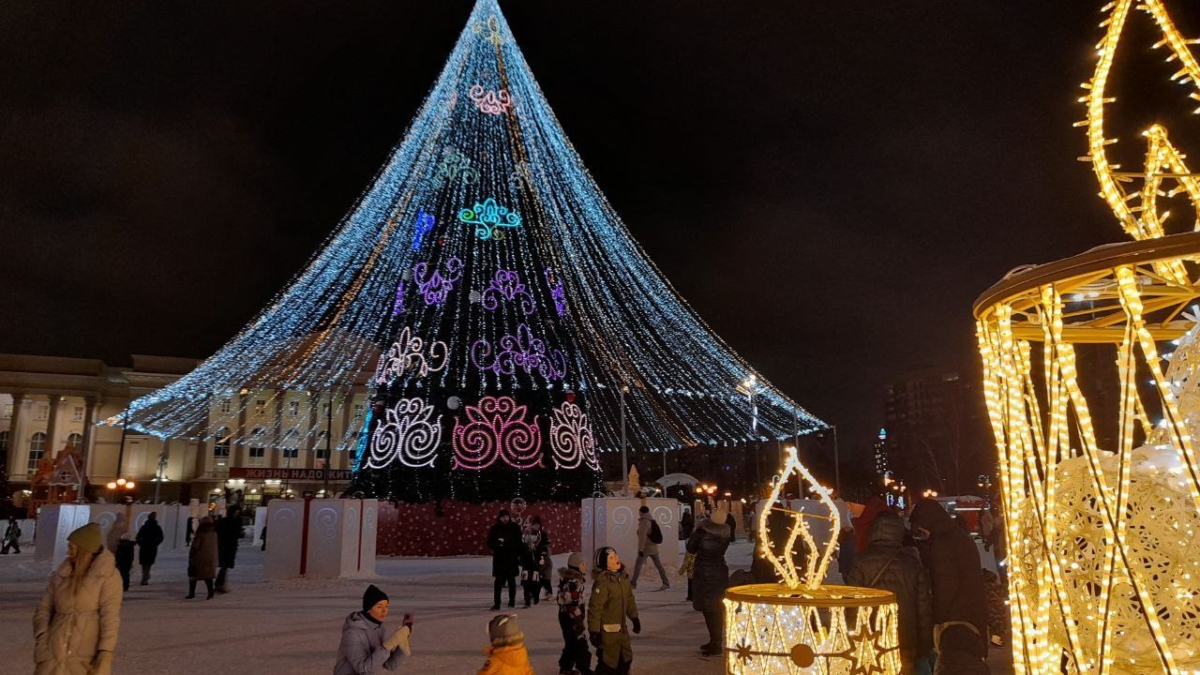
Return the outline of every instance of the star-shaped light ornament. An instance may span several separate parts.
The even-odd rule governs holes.
[[[758,516],[759,552],[776,571],[781,583],[739,586],[728,589],[724,601],[726,616],[725,657],[727,675],[757,675],[763,673],[786,675],[897,675],[901,672],[898,645],[896,598],[890,591],[823,584],[836,551],[840,528],[838,508],[829,489],[819,483],[799,460],[794,448],[788,448],[785,467]],[[813,485],[818,498],[815,503],[784,502],[779,495],[790,478],[798,475]],[[783,552],[772,548],[768,517],[772,511],[787,514],[792,524]],[[800,542],[808,552],[799,567],[794,557]]]

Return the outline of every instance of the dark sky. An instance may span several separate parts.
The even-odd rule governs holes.
[[[817,415],[842,426],[845,440],[862,438],[882,421],[882,383],[898,373],[928,364],[976,369],[971,302],[1013,266],[1068,256],[1124,236],[1098,197],[1090,167],[1075,160],[1085,149],[1078,84],[1091,75],[1102,2],[1031,0],[502,0],[502,7],[549,101],[597,180],[655,262],[714,329],[777,384]],[[94,357],[125,365],[131,353],[205,357],[220,347],[294,274],[350,207],[401,135],[436,76],[469,12],[471,0],[273,0],[209,2],[93,2],[0,4],[0,346],[0,352]]]

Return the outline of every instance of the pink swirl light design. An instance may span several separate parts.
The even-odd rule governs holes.
[[[550,443],[553,451],[556,468],[569,470],[577,468],[584,463],[594,471],[599,471],[599,463],[595,451],[595,442],[588,418],[580,407],[569,402],[565,402],[560,408],[554,409],[550,425]]]
[[[445,301],[449,293],[454,288],[455,284],[462,276],[463,262],[456,257],[451,257],[446,261],[444,274],[436,269],[429,271],[429,265],[424,262],[419,263],[413,267],[414,278],[426,304],[429,305],[440,304]]]
[[[413,468],[432,465],[436,457],[436,451],[442,435],[441,416],[433,419],[434,407],[420,398],[400,399],[385,411],[385,422],[377,427],[373,437],[373,442],[366,463],[369,468],[378,469],[384,468],[396,461]]]
[[[502,300],[513,301],[519,299],[521,310],[527,315],[533,314],[536,308],[534,299],[520,279],[519,273],[514,270],[502,270],[497,271],[494,278],[489,282],[489,286],[482,294],[482,306],[489,311],[496,311],[500,306]]]
[[[530,328],[525,324],[519,324],[516,335],[504,335],[499,341],[493,358],[494,347],[488,339],[482,338],[473,343],[469,353],[472,363],[481,370],[489,370],[499,375],[513,375],[518,367],[528,374],[537,372],[548,381],[561,380],[566,375],[566,357],[562,350],[547,348],[544,341],[534,337]]]
[[[482,113],[494,115],[504,115],[511,107],[511,100],[507,90],[485,90],[482,85],[476,84],[471,87],[468,95]]]
[[[481,398],[479,406],[466,406],[464,410],[467,421],[457,420],[453,434],[454,469],[482,470],[490,466],[498,459],[517,469],[528,469],[540,465],[541,437],[536,416],[530,421],[526,421],[527,407],[516,403],[514,399],[506,396]]]

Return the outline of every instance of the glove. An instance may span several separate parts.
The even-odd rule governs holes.
[[[411,648],[409,640],[411,630],[409,626],[404,625],[394,632],[382,645],[390,651],[400,649],[405,656],[411,655]]]
[[[600,648],[602,645],[602,633],[593,631],[589,633],[589,640],[593,647]]]
[[[99,651],[96,654],[90,666],[87,671],[87,675],[107,674],[111,673],[113,656],[112,652],[108,651]]]
[[[635,617],[636,618],[631,619],[633,632],[635,634],[640,634],[641,630],[641,624],[640,619]]]

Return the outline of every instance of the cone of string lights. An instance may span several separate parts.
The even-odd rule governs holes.
[[[600,452],[623,449],[652,452],[806,434],[826,426],[777,390],[721,340],[673,289],[630,234],[584,166],[543,96],[496,0],[478,0],[440,75],[401,141],[358,202],[296,278],[230,342],[181,380],[137,400],[109,421],[160,437],[191,437],[259,447],[312,448],[358,393],[372,398],[363,415],[332,442],[334,451],[354,452],[354,491],[410,502],[525,498],[573,501],[599,488]],[[756,383],[749,394],[734,390],[744,380]]]
[[[775,569],[783,583],[746,585],[727,589],[724,602],[726,620],[725,645],[726,674],[737,675],[896,675],[901,672],[897,625],[898,611],[894,594],[885,590],[822,584],[836,550],[840,527],[838,511],[828,488],[818,484],[797,457],[795,448],[788,448],[785,467],[766,503],[773,506],[759,510],[758,523],[759,550]],[[828,514],[819,516],[790,510],[776,505],[783,487],[797,474],[811,484]],[[772,509],[787,512],[793,523],[783,552],[774,551],[767,520]],[[815,517],[828,520],[831,536],[819,545],[807,521]],[[799,540],[809,552],[801,569],[794,563],[793,550]]]
[[[1100,247],[1064,260],[1016,270],[986,292],[975,304],[979,348],[984,366],[987,403],[998,450],[1006,538],[1014,671],[1018,675],[1200,673],[1200,477],[1195,444],[1200,430],[1200,347],[1196,337],[1200,235],[1195,225],[1174,233],[1165,224],[1171,205],[1195,217],[1200,200],[1200,182],[1163,124],[1145,129],[1135,155],[1144,162],[1138,171],[1122,171],[1114,160],[1116,137],[1105,117],[1115,103],[1112,70],[1130,51],[1159,49],[1171,66],[1167,73],[1196,99],[1200,68],[1192,50],[1197,41],[1184,39],[1161,0],[1118,0],[1107,6],[1095,75],[1084,86],[1089,160],[1100,182],[1101,194],[1132,241]],[[1139,40],[1149,32],[1155,35],[1150,43]]]

